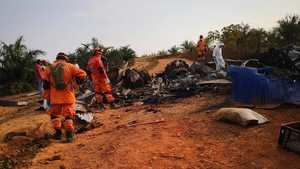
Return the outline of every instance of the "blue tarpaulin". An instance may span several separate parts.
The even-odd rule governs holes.
[[[263,105],[270,104],[276,104],[287,103],[300,104],[300,81],[293,80],[287,79],[277,79],[271,78],[265,75],[271,73],[273,68],[256,68],[233,66],[229,66],[228,70],[228,74],[232,80],[232,99],[237,102],[247,104]]]

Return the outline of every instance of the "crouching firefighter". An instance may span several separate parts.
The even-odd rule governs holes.
[[[100,109],[103,109],[103,103],[106,102],[110,104],[111,108],[115,108],[114,102],[114,98],[112,92],[112,88],[110,84],[110,80],[109,79],[106,71],[108,66],[104,64],[102,60],[103,52],[103,50],[99,48],[95,48],[93,51],[93,55],[89,58],[87,66],[87,69],[90,74],[94,88],[95,96],[97,103],[100,107]]]
[[[66,141],[68,142],[72,142],[74,137],[75,128],[73,123],[73,119],[75,114],[75,102],[76,100],[73,85],[74,80],[80,84],[84,82],[86,77],[86,72],[72,64],[68,63],[68,58],[65,53],[59,52],[54,63],[46,69],[46,83],[45,88],[50,91],[50,101],[51,105],[47,112],[50,114],[52,124],[55,130],[54,139],[62,139],[62,129],[65,129]]]

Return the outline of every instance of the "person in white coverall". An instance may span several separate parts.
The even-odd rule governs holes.
[[[212,56],[216,65],[216,71],[219,72],[220,72],[220,71],[225,69],[225,62],[222,55],[222,48],[224,47],[224,43],[219,43],[214,47],[213,52],[213,56]]]

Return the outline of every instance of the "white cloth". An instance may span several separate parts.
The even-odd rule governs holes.
[[[224,45],[224,43],[220,43],[218,44],[214,47],[213,54],[213,58],[216,65],[216,71],[222,71],[220,70],[225,69],[225,62],[222,55],[222,48]]]

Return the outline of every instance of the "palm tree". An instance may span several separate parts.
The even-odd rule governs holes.
[[[0,51],[0,80],[1,84],[5,84],[6,85],[14,83],[14,84],[18,85],[22,84],[26,84],[26,86],[32,86],[35,79],[34,72],[34,64],[38,55],[42,55],[46,52],[44,52],[40,50],[29,50],[23,42],[23,37],[21,36],[12,44],[7,44],[3,42],[1,42]],[[21,86],[21,91],[23,87],[24,86]]]
[[[168,54],[168,52],[164,50],[159,50],[161,51],[158,51],[157,55],[159,56],[163,56]]]
[[[128,61],[131,59],[135,58],[136,56],[136,54],[134,50],[129,47],[129,44],[128,46],[124,46],[119,49],[120,54],[121,52],[122,58],[123,60],[127,62]]]
[[[98,39],[97,38],[93,38],[92,37],[91,42],[87,43],[82,43],[81,46],[76,49],[74,53],[69,54],[70,59],[73,63],[77,63],[81,68],[85,69],[87,64],[88,58],[93,54],[93,50],[91,49],[98,48],[104,49],[104,55],[110,47],[106,47],[100,43]]]
[[[191,52],[194,48],[195,46],[193,42],[191,41],[185,40],[187,41],[184,41],[181,45],[181,49],[185,52]]]
[[[180,49],[180,48],[175,45],[169,49],[168,52],[173,55],[178,54]]]

